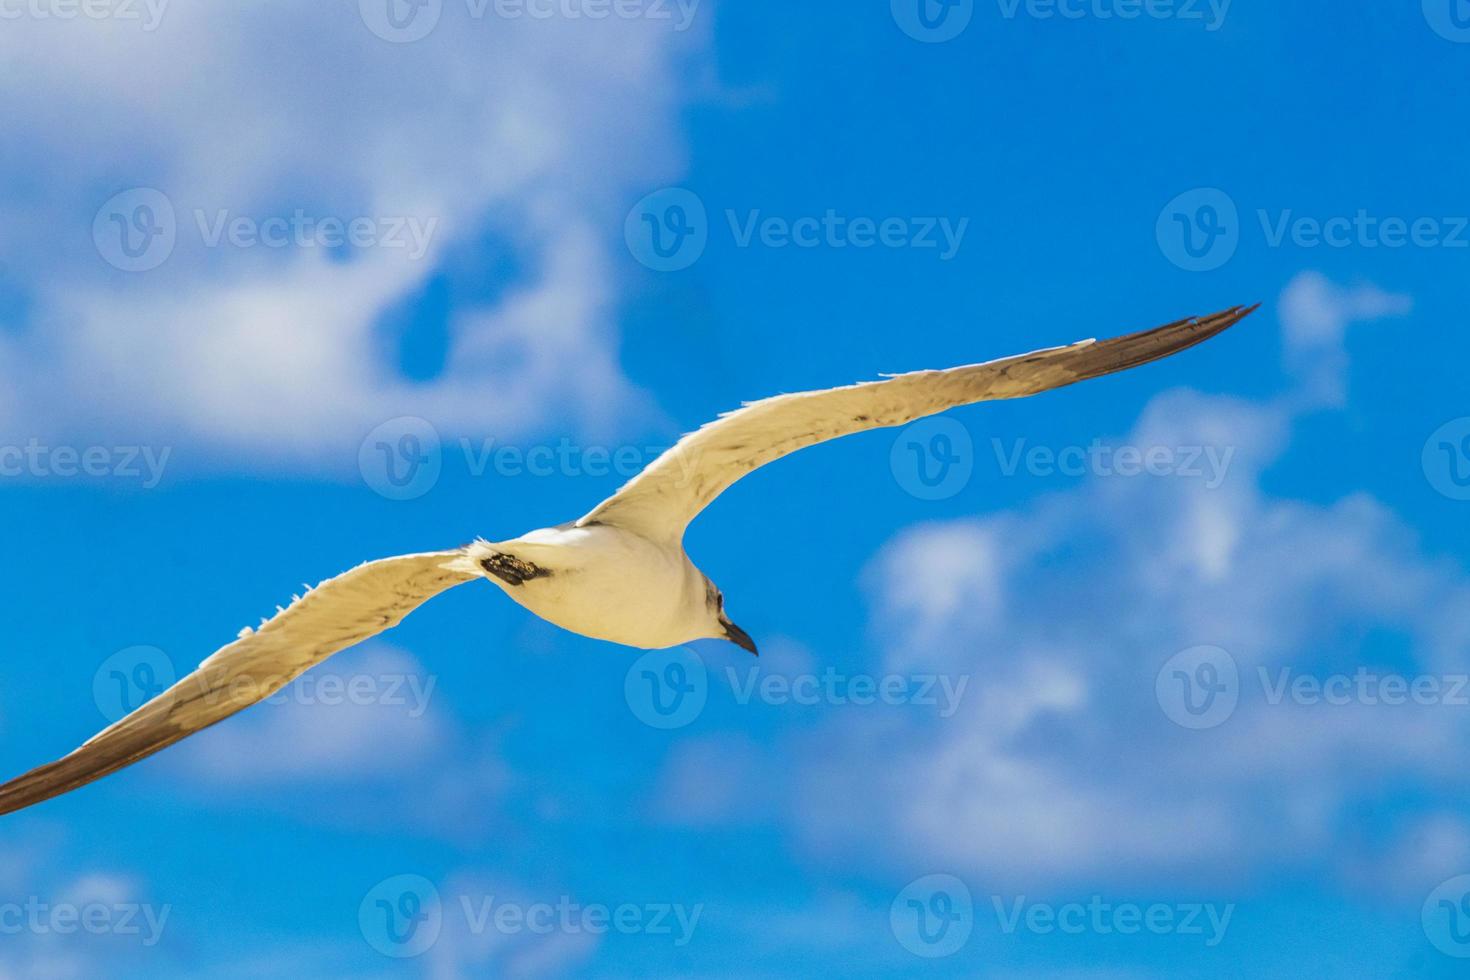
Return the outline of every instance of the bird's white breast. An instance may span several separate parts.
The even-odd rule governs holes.
[[[487,574],[512,599],[540,617],[576,633],[637,648],[658,649],[674,646],[700,637],[704,628],[704,579],[678,546],[669,549],[628,531],[604,524],[585,527],[537,530],[511,541],[475,544],[469,552],[477,562],[495,553],[508,554],[532,563],[547,574],[515,585]]]

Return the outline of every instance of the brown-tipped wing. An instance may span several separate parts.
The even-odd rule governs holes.
[[[1088,341],[984,363],[945,370],[918,371],[851,386],[778,396],[750,403],[689,434],[579,522],[615,524],[659,541],[679,541],[688,523],[726,489],[751,471],[805,447],[860,431],[901,425],[967,403],[1027,396],[1146,364],[1203,342],[1238,322],[1257,308],[1235,307],[1207,317],[1181,320],[1157,328],[1103,341]]]
[[[478,577],[459,551],[393,557],[362,565],[309,591],[256,630],[249,630],[203,662],[197,670],[66,757],[36,769],[0,787],[0,814],[10,813],[76,789],[145,758],[270,696],[313,666],[340,651],[395,626],[422,603],[448,589]]]

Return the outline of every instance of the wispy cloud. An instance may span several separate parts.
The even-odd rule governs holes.
[[[1304,272],[1293,279],[1281,296],[1279,313],[1283,331],[1286,364],[1299,380],[1298,396],[1305,408],[1315,405],[1340,409],[1346,402],[1348,360],[1345,335],[1353,324],[1391,317],[1404,317],[1413,310],[1412,298],[1386,291],[1372,284],[1361,284],[1350,287],[1340,286],[1318,272]]]

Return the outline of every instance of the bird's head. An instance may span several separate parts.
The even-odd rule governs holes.
[[[748,651],[753,655],[759,656],[757,647],[750,635],[731,621],[725,612],[723,593],[706,578],[706,608],[712,624],[711,638],[727,640]]]

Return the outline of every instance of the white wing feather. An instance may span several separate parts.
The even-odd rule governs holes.
[[[954,407],[980,401],[1023,397],[1154,361],[1209,339],[1254,311],[1257,307],[1235,307],[1208,317],[1186,319],[1154,329],[1100,342],[1088,341],[976,365],[890,376],[884,380],[824,390],[782,395],[748,404],[689,434],[577,523],[613,524],[662,542],[679,542],[689,522],[732,484],[752,471],[802,448],[860,431],[901,425]]]
[[[312,667],[336,653],[395,626],[422,603],[444,591],[478,577],[461,550],[390,558],[364,564],[309,590],[257,629],[244,629],[238,638],[205,660],[199,668],[153,700],[94,737],[70,755],[0,786],[0,814],[12,812],[70,791],[145,758],[270,696]]]

